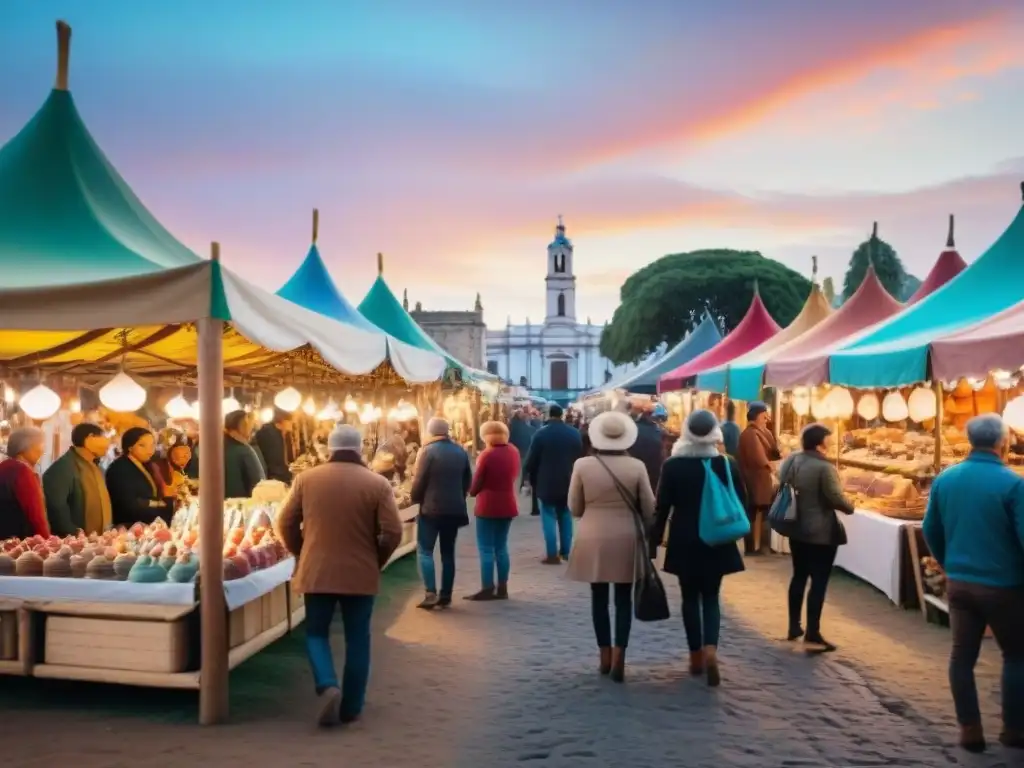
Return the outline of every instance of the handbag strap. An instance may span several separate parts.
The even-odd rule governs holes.
[[[620,496],[630,510],[632,511],[636,525],[638,535],[642,541],[646,544],[647,538],[643,523],[643,518],[642,513],[639,507],[639,494],[638,492],[635,500],[630,494],[628,490],[603,459],[598,455],[594,456],[611,478]]]

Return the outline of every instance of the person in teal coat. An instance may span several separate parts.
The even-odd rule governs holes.
[[[251,425],[248,414],[241,409],[227,414],[225,418],[224,449],[224,462],[225,498],[250,498],[256,485],[266,478],[262,460],[254,447],[250,445]],[[199,466],[198,456],[200,446],[196,446],[190,468],[194,473]]]

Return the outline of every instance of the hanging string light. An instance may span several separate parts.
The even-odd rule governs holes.
[[[274,400],[274,405],[278,408],[289,413],[292,413],[299,409],[303,401],[301,393],[293,387],[289,386],[276,394]]]
[[[59,395],[41,382],[24,394],[20,399],[20,407],[25,414],[36,421],[44,421],[57,413],[61,405],[61,399]]]
[[[241,410],[241,405],[234,395],[234,388],[232,387],[229,391],[229,395],[222,402],[222,413],[226,415],[235,411]]]
[[[119,337],[122,345],[121,364],[119,373],[100,389],[98,394],[101,403],[111,411],[119,413],[133,413],[144,406],[147,398],[147,391],[126,373],[126,359],[128,348],[128,331],[121,331]]]
[[[308,396],[302,406],[303,412],[308,416],[314,416],[317,412],[317,406],[312,396]]]

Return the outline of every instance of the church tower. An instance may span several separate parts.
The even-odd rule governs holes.
[[[546,302],[546,324],[566,323],[575,325],[576,321],[575,291],[576,281],[573,269],[573,245],[566,236],[564,223],[560,214],[554,239],[547,248]]]

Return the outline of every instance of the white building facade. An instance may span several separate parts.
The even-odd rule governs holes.
[[[576,279],[573,266],[573,245],[566,235],[564,223],[559,215],[555,237],[548,247],[545,283],[546,312],[543,324],[531,324],[528,317],[524,325],[513,325],[510,318],[504,329],[487,329],[486,356],[488,370],[513,384],[525,386],[532,392],[552,400],[565,401],[634,369],[636,365],[615,366],[600,354],[599,346],[603,326],[578,322],[576,314]]]

